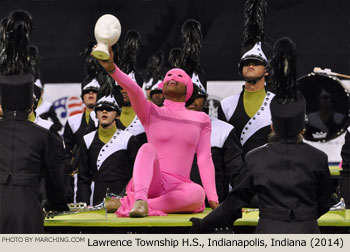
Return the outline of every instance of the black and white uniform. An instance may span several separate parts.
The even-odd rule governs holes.
[[[71,160],[75,154],[82,143],[84,135],[90,132],[95,130],[98,126],[98,120],[95,111],[90,111],[90,117],[89,124],[86,123],[85,112],[69,117],[65,126],[64,134],[63,134],[66,152],[69,156]],[[76,202],[77,180],[77,175],[74,175],[74,177],[67,175],[66,198],[67,202]],[[72,167],[72,172],[76,167]]]
[[[5,114],[4,119],[0,121],[0,186],[0,233],[44,233],[43,223],[44,219],[41,203],[39,199],[39,181],[40,177],[44,176],[46,181],[45,185],[47,198],[46,209],[51,210],[65,211],[69,209],[64,199],[64,190],[61,178],[61,172],[60,162],[56,151],[58,146],[62,144],[57,139],[52,132],[27,120],[25,115],[20,119]]]
[[[219,200],[220,203],[225,199],[228,194],[229,190],[229,183],[233,188],[238,182],[237,180],[240,173],[243,164],[242,159],[242,149],[239,141],[235,133],[233,126],[223,121],[216,118],[211,118],[211,124],[212,128],[211,135],[211,149],[212,157],[215,169],[215,176],[216,188]],[[196,156],[192,165],[191,174],[191,180],[201,185],[201,182],[197,162],[196,163]]]
[[[251,118],[246,114],[243,102],[244,86],[243,91],[238,94],[228,97],[222,100],[219,107],[218,112],[218,118],[229,123],[234,126],[235,130],[237,136],[240,141],[243,148],[243,155],[255,148],[263,145],[267,143],[268,137],[271,131],[270,125],[272,124],[271,118],[270,107],[270,103],[275,94],[269,91],[267,91],[262,105],[253,117]]]
[[[126,127],[122,124],[120,120],[117,120],[117,125],[118,129],[121,129],[126,131],[130,133],[136,137],[138,141],[142,144],[147,142],[147,139],[145,131],[137,115],[136,114],[132,122]],[[135,71],[132,71],[127,75],[134,80],[134,82],[138,83],[138,85],[142,87],[143,83],[142,77],[137,71],[135,74]],[[152,77],[149,83],[151,80],[153,81]]]
[[[34,121],[34,123],[48,130],[55,130],[53,126],[54,125],[53,122],[52,122],[48,120],[43,119],[40,117],[36,117]]]
[[[98,131],[97,130],[84,136],[84,141],[78,152],[78,163],[79,167],[78,182],[77,201],[81,202],[85,202],[90,205],[95,205],[101,203],[106,193],[108,187],[113,194],[120,194],[121,192],[132,177],[133,165],[136,155],[140,145],[134,136],[127,132],[118,129],[109,142],[105,144],[99,139]]]
[[[341,174],[340,189],[341,197],[343,197],[345,202],[346,208],[349,209],[350,207],[350,127],[348,127],[348,128],[345,135],[345,142],[343,146],[342,147],[341,153],[342,161],[342,169]]]
[[[92,125],[90,124],[90,120],[95,127],[93,130],[95,130],[98,126],[98,119],[97,119],[95,111],[90,112],[90,117],[89,124],[86,123],[85,114],[87,112],[85,112],[69,117],[66,124],[63,136],[64,136],[64,140],[67,152],[68,151],[72,151],[75,145],[80,146],[81,143],[84,135],[87,134],[88,125]]]
[[[128,127],[126,127],[119,121],[121,120],[117,120],[117,127],[135,136],[140,143],[143,144],[147,142],[147,139],[146,134],[144,128],[139,119],[136,115],[131,123],[130,123]]]

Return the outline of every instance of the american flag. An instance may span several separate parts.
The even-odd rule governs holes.
[[[73,96],[67,96],[59,99],[53,102],[53,105],[56,113],[59,118],[60,119],[64,121],[69,117],[83,112],[85,111],[85,106],[80,98],[81,97]]]

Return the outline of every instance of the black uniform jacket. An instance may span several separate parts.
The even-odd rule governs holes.
[[[345,142],[343,146],[342,147],[341,153],[342,163],[342,169],[341,174],[340,189],[341,197],[343,197],[345,201],[346,208],[349,209],[350,207],[350,127],[349,127],[346,132],[345,137]]]
[[[267,143],[269,135],[271,131],[270,125],[272,124],[271,118],[270,107],[270,103],[274,95],[271,91],[267,91],[263,103],[255,115],[251,119],[246,113],[244,107],[243,101],[244,87],[243,91],[238,94],[228,97],[222,100],[218,109],[218,118],[229,123],[234,126],[236,134],[241,143],[243,150],[244,155],[251,150],[255,148],[263,145]]]
[[[41,118],[41,117],[37,116],[34,122],[35,124],[40,126],[52,132],[55,137],[59,143],[61,144],[57,145],[56,153],[58,156],[60,161],[61,167],[63,167],[62,173],[63,179],[65,174],[67,174],[67,170],[69,170],[70,161],[68,155],[65,153],[63,140],[57,132],[52,122]],[[40,197],[43,206],[46,202],[45,177],[42,177],[40,180]],[[64,182],[63,183],[65,186]]]
[[[88,133],[94,131],[98,126],[98,121],[96,117],[96,113],[94,111],[90,113],[90,117],[89,124],[86,123],[85,114],[85,112],[80,114],[79,114],[69,117],[66,123],[65,127],[64,134],[63,133],[65,146],[67,152],[71,157],[74,151],[73,149],[77,150],[77,149],[81,144],[83,140],[83,136]]]
[[[350,177],[350,127],[348,127],[348,128],[345,135],[345,142],[343,146],[342,147],[341,153],[342,161],[342,169],[343,169],[342,173],[347,176]]]
[[[62,166],[56,151],[58,147],[62,148],[62,142],[57,141],[57,137],[51,132],[25,119],[23,120],[13,117],[5,118],[0,121],[0,214],[1,221],[0,224],[0,233],[43,233],[43,213],[41,204],[39,200],[39,180],[41,176],[45,176],[45,184],[47,200],[46,205],[46,210],[69,210],[64,200],[64,192],[62,182]]]
[[[109,142],[105,144],[99,139],[98,131],[92,132],[84,136],[84,142],[81,146],[78,152],[78,163],[79,167],[78,182],[77,201],[81,202],[85,202],[90,205],[95,205],[101,203],[105,195],[108,187],[111,193],[120,194],[132,176],[133,166],[136,155],[140,146],[140,144],[132,134],[118,129]]]
[[[328,211],[333,204],[331,197],[333,189],[328,163],[327,155],[321,151],[305,143],[299,143],[295,140],[288,140],[284,139],[278,141],[269,143],[261,147],[255,149],[247,154],[243,168],[239,178],[240,183],[232,190],[227,198],[221,206],[207,216],[202,221],[202,225],[208,229],[219,228],[228,226],[232,227],[234,221],[242,216],[242,212],[241,208],[248,205],[252,196],[257,192],[259,200],[259,220],[256,233],[318,233],[317,219]]]
[[[233,187],[238,183],[237,179],[241,171],[243,163],[242,160],[242,148],[240,143],[235,134],[233,126],[227,123],[216,118],[211,118],[212,125],[211,140],[211,147],[212,157],[215,169],[215,176],[216,188],[219,199],[219,202],[221,202],[225,199],[228,194],[229,190],[229,184]],[[191,174],[191,180],[201,185],[201,181],[197,163],[195,158],[192,165]]]
[[[81,145],[83,141],[83,136],[88,133],[94,131],[98,126],[98,121],[95,111],[90,112],[90,119],[88,124],[86,123],[85,114],[86,112],[69,117],[66,123],[63,136],[64,137],[65,149],[68,156],[70,160],[70,163],[66,170],[65,183],[65,190],[66,198],[67,202],[76,202],[77,180],[77,175],[71,176],[72,172],[77,170],[77,162],[78,164],[76,153]]]

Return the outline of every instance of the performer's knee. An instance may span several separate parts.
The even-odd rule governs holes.
[[[205,197],[205,192],[203,188],[199,185],[195,183],[190,183],[192,184],[187,184],[185,185],[186,189],[185,188],[186,192],[184,192],[184,195],[186,195],[186,200],[187,200],[192,204],[198,204],[199,206],[204,203]]]

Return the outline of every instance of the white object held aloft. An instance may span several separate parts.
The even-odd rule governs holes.
[[[108,47],[114,45],[118,40],[120,36],[121,32],[121,26],[119,20],[114,16],[110,14],[105,14],[98,19],[95,26],[94,34],[97,41],[97,45],[95,49],[92,51],[92,55],[96,58],[98,59],[105,60],[109,59],[110,56],[108,51]]]

